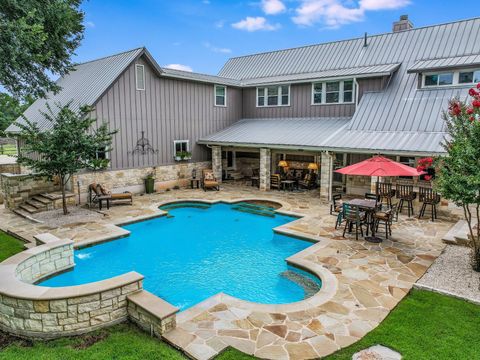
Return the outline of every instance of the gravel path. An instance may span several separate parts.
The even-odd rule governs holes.
[[[470,264],[470,257],[471,249],[466,247],[453,245],[448,245],[440,256],[436,260],[426,273],[415,285],[416,288],[432,290],[462,298],[480,304],[480,273],[473,270]]]
[[[35,219],[40,221],[44,224],[51,227],[55,227],[64,226],[72,224],[86,223],[102,218],[104,215],[92,210],[82,208],[78,207],[69,207],[69,214],[63,216],[63,211],[64,210],[60,209],[38,213],[33,215]]]

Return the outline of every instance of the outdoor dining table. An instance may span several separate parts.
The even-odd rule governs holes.
[[[353,199],[346,202],[349,204],[356,206],[360,209],[364,210],[367,214],[367,224],[370,228],[373,236],[368,236],[368,228],[367,231],[367,235],[364,240],[374,243],[379,243],[384,240],[376,236],[375,235],[375,228],[374,215],[377,205],[377,201],[370,199]]]

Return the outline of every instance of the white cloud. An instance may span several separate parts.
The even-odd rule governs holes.
[[[210,1],[208,0],[202,0],[202,3],[206,5],[209,5],[210,3]]]
[[[214,52],[219,53],[228,54],[232,53],[232,50],[228,48],[217,47],[208,42],[205,42],[204,45],[207,49],[209,49]]]
[[[262,30],[267,31],[272,31],[276,30],[280,28],[280,24],[271,24],[267,22],[266,18],[262,17],[252,17],[248,16],[243,20],[232,24],[232,28],[233,27],[237,29],[246,31],[251,32]]]
[[[170,64],[163,66],[166,68],[177,70],[185,71],[189,72],[193,72],[193,70],[190,66],[186,65],[178,64]]]
[[[285,11],[286,11],[286,7],[282,1],[278,0],[262,0],[261,5],[263,11],[268,15],[273,15],[281,13]]]
[[[360,0],[358,4],[348,0],[301,0],[301,4],[296,10],[296,15],[292,19],[295,24],[306,26],[310,26],[318,23],[322,23],[330,28],[337,28],[345,24],[362,21],[364,20],[366,11],[381,10],[387,10],[400,8],[409,5],[411,0]]]
[[[399,8],[404,7],[410,4],[410,0],[360,0],[359,5],[360,3],[360,7],[366,10],[378,10],[395,9]]]
[[[95,23],[92,21],[88,21],[86,22],[85,23],[85,27],[90,28],[95,28]]]

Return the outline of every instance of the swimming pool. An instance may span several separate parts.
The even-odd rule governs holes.
[[[245,300],[259,303],[274,304],[289,303],[302,300],[320,290],[321,282],[317,277],[287,265],[286,258],[312,245],[310,242],[274,233],[271,229],[294,220],[294,217],[278,214],[270,208],[246,203],[236,204],[217,203],[212,205],[200,203],[175,203],[163,207],[169,215],[124,226],[131,233],[128,237],[75,251],[75,269],[43,281],[40,285],[54,287],[76,285],[102,280],[134,270],[145,276],[144,288],[183,310],[220,292]]]

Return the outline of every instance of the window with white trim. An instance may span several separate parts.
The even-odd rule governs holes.
[[[290,106],[290,85],[280,85],[282,86],[277,86],[257,87],[257,106],[260,107],[283,106]]]
[[[422,78],[422,87],[425,88],[446,87],[451,86],[466,86],[475,84],[480,82],[480,69],[461,69],[461,70],[437,72],[429,72],[421,74]]]
[[[227,101],[226,93],[227,95],[227,90],[226,86],[218,85],[214,85],[215,101],[215,106],[227,107],[225,106],[227,106],[226,99]]]
[[[189,140],[175,140],[174,143],[174,154],[176,154],[184,152],[189,152]]]
[[[354,84],[352,78],[347,80],[335,81],[321,82],[317,82],[312,84],[312,104],[315,105],[324,104],[347,103],[353,103],[354,99]]]
[[[145,74],[144,65],[138,64],[135,65],[136,83],[136,89],[139,90],[145,90]]]

